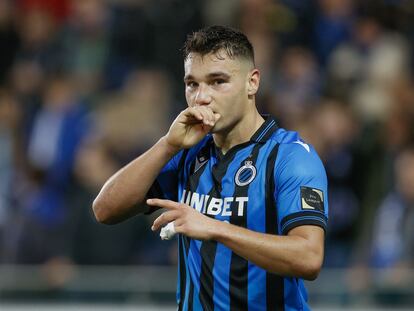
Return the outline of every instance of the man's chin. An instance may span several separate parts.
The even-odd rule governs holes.
[[[213,134],[221,134],[225,132],[221,125],[220,124],[216,124],[211,128],[210,133]]]

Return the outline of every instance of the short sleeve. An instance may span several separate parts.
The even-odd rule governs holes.
[[[186,154],[186,150],[182,150],[174,156],[162,169],[154,182],[147,193],[146,198],[156,198],[167,199],[177,201],[178,193],[178,185],[179,171]],[[149,210],[149,213],[153,212],[155,210]]]
[[[275,173],[275,201],[277,202],[278,222],[280,232],[285,235],[292,229],[298,226],[305,225],[315,225],[321,227],[326,231],[327,227],[328,211],[327,182],[326,172],[320,159],[314,149],[309,145],[299,142],[300,143],[281,144],[276,162]]]

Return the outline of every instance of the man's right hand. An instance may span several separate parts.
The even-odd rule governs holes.
[[[214,113],[208,106],[198,106],[196,107],[190,107],[182,111],[174,121],[169,130],[165,138],[168,145],[177,150],[186,149],[192,147],[204,138],[211,130],[213,128],[220,117],[219,113]]]
[[[125,166],[107,180],[94,202],[93,207],[96,219],[100,222],[108,224],[114,224],[139,213],[145,212],[141,205],[137,204],[143,202],[149,189],[159,173],[172,156],[181,149],[190,147],[198,143],[215,125],[220,116],[219,114],[214,114],[211,108],[204,106],[190,107],[181,112],[171,126],[168,133],[162,139],[146,152]]]

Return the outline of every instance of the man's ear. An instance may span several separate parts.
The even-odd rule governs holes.
[[[255,95],[257,92],[259,87],[260,81],[260,74],[259,70],[255,68],[250,71],[248,79],[248,95],[251,96]]]

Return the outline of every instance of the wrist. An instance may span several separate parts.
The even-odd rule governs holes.
[[[166,153],[171,157],[172,157],[176,154],[182,149],[178,147],[170,144],[168,141],[166,136],[163,136],[160,140],[159,142],[162,146]]]
[[[218,242],[224,241],[223,240],[224,236],[225,236],[228,229],[229,224],[225,222],[214,219],[211,219],[212,224],[209,228],[209,232],[208,233],[210,240],[214,240]]]

